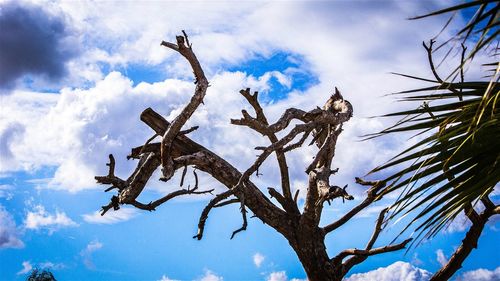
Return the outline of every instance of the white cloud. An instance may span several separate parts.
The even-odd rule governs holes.
[[[412,258],[411,263],[412,264],[413,264],[417,266],[422,265],[423,263],[423,262],[420,258],[419,260],[418,253],[415,252]]]
[[[17,271],[17,275],[21,275],[25,274],[29,272],[33,269],[33,267],[30,261],[23,261],[22,263],[22,267],[23,267],[18,273]]]
[[[83,219],[88,223],[95,224],[113,224],[129,220],[136,216],[139,213],[137,209],[124,207],[116,211],[112,211],[108,212],[103,216],[101,216],[101,211],[96,211],[92,213],[82,215]]]
[[[264,257],[261,253],[257,253],[253,255],[253,261],[256,267],[259,268],[262,264],[265,259],[265,255]]]
[[[249,161],[238,162],[242,155],[251,160],[255,157],[250,145],[264,140],[242,128],[227,125],[228,119],[238,117],[242,107],[247,107],[236,91],[247,86],[268,90],[271,77],[289,89],[294,83],[288,72],[270,71],[258,77],[237,73],[225,73],[220,70],[256,58],[265,60],[278,51],[301,57],[299,69],[311,72],[320,83],[304,92],[293,91],[287,99],[264,107],[274,121],[285,108],[292,106],[310,109],[323,104],[335,83],[355,106],[355,118],[347,125],[338,145],[335,163],[342,163],[338,181],[348,182],[384,160],[407,141],[398,139],[357,142],[358,136],[382,128],[385,121],[364,119],[360,117],[376,115],[399,106],[381,95],[411,86],[413,82],[387,75],[391,71],[398,71],[404,64],[413,74],[426,73],[427,65],[419,43],[439,31],[439,19],[432,19],[418,23],[404,21],[405,17],[425,8],[423,4],[385,2],[381,7],[357,3],[347,5],[340,2],[318,2],[307,4],[298,2],[246,3],[228,9],[224,3],[196,4],[168,4],[168,9],[160,9],[161,3],[138,5],[131,2],[117,8],[110,3],[103,2],[96,5],[84,3],[58,2],[46,6],[67,13],[89,51],[75,62],[74,73],[92,82],[84,88],[63,89],[59,95],[16,92],[2,101],[6,112],[1,112],[0,133],[3,137],[0,148],[9,154],[8,163],[0,167],[0,171],[23,170],[49,165],[57,167],[54,179],[49,183],[49,187],[75,191],[96,186],[92,177],[97,173],[105,173],[106,156],[111,152],[121,161],[132,146],[141,145],[151,132],[138,120],[139,113],[148,106],[153,106],[166,116],[179,107],[190,97],[193,84],[187,81],[171,80],[153,84],[145,83],[133,86],[127,78],[117,73],[103,75],[94,69],[98,63],[109,63],[112,67],[129,64],[165,68],[167,77],[179,77],[177,70],[192,75],[187,65],[180,56],[158,45],[162,39],[171,39],[184,27],[191,35],[191,41],[208,74],[211,85],[206,101],[193,118],[192,123],[212,126],[193,135],[243,168]],[[300,178],[311,155],[307,149],[289,161],[293,178]],[[135,163],[118,161],[117,171],[129,171]],[[298,24],[296,19],[311,16],[315,20],[305,20]]]
[[[61,263],[55,263],[48,261],[44,262],[42,262],[38,264],[38,267],[44,269],[58,270],[62,269],[66,267],[65,264]]]
[[[92,270],[96,268],[92,260],[92,254],[103,247],[103,244],[96,240],[91,242],[87,245],[85,249],[84,249],[80,252],[80,256],[83,258],[83,262],[85,266],[89,269],[93,269]]]
[[[12,216],[4,207],[5,206],[0,205],[0,248],[24,248],[24,243],[20,239],[20,234],[17,227],[15,222]]]
[[[56,230],[65,227],[74,227],[79,225],[69,218],[65,213],[58,210],[53,214],[48,213],[42,205],[36,205],[33,211],[29,211],[26,216],[24,223],[25,229],[33,229],[35,230],[44,228],[49,230],[49,233],[52,233]]]
[[[268,276],[266,280],[269,281],[287,281],[288,279],[288,278],[285,271],[280,271],[278,272],[273,272]]]
[[[443,250],[442,249],[438,249],[436,252],[436,259],[441,266],[444,266],[447,262],[448,260],[444,254]]]
[[[217,275],[213,272],[210,270],[205,270],[205,275],[200,278],[196,280],[201,281],[223,281],[223,277]]]
[[[445,229],[445,232],[448,233],[463,232],[469,229],[471,225],[470,221],[464,213],[459,213],[447,226]]]
[[[28,273],[34,268],[43,269],[58,270],[62,269],[66,267],[67,266],[62,263],[55,263],[47,261],[38,263],[34,265],[30,262],[32,261],[23,261],[22,263],[22,267],[23,267],[18,273],[17,271],[17,275],[20,275]]]
[[[172,279],[166,276],[167,275],[162,275],[162,278],[157,281],[179,281],[181,280],[173,279]]]
[[[12,190],[13,192],[14,188],[12,185],[4,184],[0,184],[0,198],[4,198],[7,200],[11,200],[13,196]]]
[[[373,280],[382,281],[424,281],[428,280],[433,275],[426,270],[415,267],[408,263],[404,262],[398,261],[386,267],[382,267],[365,273],[353,274],[349,277],[344,280],[347,281],[369,281]]]
[[[497,269],[492,270],[484,269],[482,268],[462,273],[459,277],[454,280],[459,281],[496,281],[500,280],[500,267],[495,268]]]

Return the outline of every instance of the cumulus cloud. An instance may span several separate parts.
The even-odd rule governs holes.
[[[380,114],[380,110],[396,106],[380,95],[409,85],[408,81],[386,75],[403,61],[412,67],[426,68],[425,56],[416,56],[421,45],[414,42],[426,37],[434,26],[432,19],[424,23],[425,29],[403,21],[408,12],[417,11],[423,7],[412,4],[382,3],[393,11],[389,14],[378,8],[363,17],[345,17],[362,13],[358,3],[344,5],[338,2],[307,4],[297,2],[277,3],[246,3],[228,11],[224,4],[210,5],[211,13],[207,13],[204,5],[169,5],[168,9],[159,9],[157,5],[145,4],[139,9],[132,3],[126,3],[118,8],[106,3],[74,5],[64,2],[58,4],[91,45],[93,62],[85,65],[97,65],[104,63],[114,65],[138,63],[147,67],[182,58],[157,45],[160,40],[172,38],[179,26],[178,18],[170,15],[187,14],[193,15],[183,17],[183,28],[193,31],[190,42],[195,42],[196,51],[209,76],[211,84],[205,103],[192,118],[191,125],[201,125],[200,129],[191,136],[224,157],[241,169],[247,168],[255,156],[252,147],[264,144],[265,140],[245,129],[227,125],[229,119],[239,117],[241,109],[248,106],[237,93],[240,88],[250,87],[254,90],[271,91],[270,80],[274,79],[291,91],[285,99],[264,104],[270,120],[275,120],[288,106],[311,109],[325,101],[335,82],[355,107],[355,117],[347,124],[338,144],[335,162],[342,165],[336,180],[347,182],[388,158],[396,148],[406,144],[406,140],[356,142],[360,135],[382,128],[384,122],[359,118]],[[162,82],[133,84],[131,80],[118,72],[111,72],[105,78],[93,80],[89,87],[63,89],[59,95],[31,93],[31,101],[24,106],[19,93],[3,103],[9,112],[0,121],[0,150],[10,157],[8,164],[0,164],[0,172],[49,166],[56,166],[56,172],[48,187],[74,191],[96,187],[92,177],[97,173],[106,173],[107,154],[114,153],[117,159],[124,159],[131,147],[142,144],[151,132],[138,121],[139,114],[145,107],[152,106],[171,119],[192,93],[192,82],[169,79]],[[255,78],[249,73],[220,71],[227,66],[234,66],[254,58],[266,59],[278,51],[302,58],[296,67],[310,72],[319,83],[303,92],[293,89],[293,77],[286,71],[271,70]],[[312,157],[312,148],[306,148],[302,153],[290,154],[291,178],[303,179],[303,169]],[[173,71],[180,69],[191,75],[187,64],[183,61],[167,66],[166,77],[180,77]],[[117,171],[130,171],[135,163],[117,161]],[[297,25],[296,19],[305,15],[315,15],[313,21],[306,20]],[[274,182],[278,175],[274,169],[265,175]],[[356,18],[363,19],[350,25],[347,33],[344,25]],[[366,72],[370,65],[376,65],[377,73]],[[391,56],[384,56],[380,50],[386,50]],[[197,29],[200,21],[204,23],[202,30]],[[387,24],[397,20],[402,24]],[[35,104],[33,100],[42,100],[41,104]],[[326,16],[325,11],[337,16]],[[99,32],[95,32],[94,27],[99,26]],[[235,26],[227,22],[239,22]]]
[[[205,274],[200,278],[195,280],[200,281],[223,281],[223,277],[217,275],[213,272],[210,270],[205,270]]]
[[[24,243],[20,239],[20,235],[15,222],[12,216],[4,207],[5,206],[0,205],[0,248],[24,248]]]
[[[23,261],[22,263],[22,267],[23,267],[18,273],[17,271],[17,275],[21,275],[25,274],[29,272],[33,269],[33,267],[30,261]]]
[[[277,272],[273,272],[268,276],[266,280],[269,281],[287,281],[288,279],[288,278],[285,271],[279,271]]]
[[[116,211],[108,212],[102,217],[100,211],[96,211],[92,213],[82,215],[83,219],[88,223],[95,224],[114,224],[125,221],[129,220],[137,215],[138,213],[137,209],[131,208],[121,208]]]
[[[368,281],[372,280],[385,281],[399,281],[403,280],[408,281],[427,281],[432,275],[431,273],[423,269],[415,267],[408,263],[404,262],[398,261],[386,267],[382,267],[375,270],[364,273],[354,274],[347,278],[346,277],[346,281]]]
[[[40,229],[47,229],[50,234],[57,230],[61,228],[78,226],[78,224],[68,217],[65,213],[58,210],[53,214],[48,213],[42,205],[36,205],[33,210],[28,212],[25,219],[24,223],[25,229],[31,229],[35,230]]]
[[[495,268],[497,269],[491,270],[481,268],[476,270],[469,271],[462,273],[457,279],[456,277],[456,281],[499,281],[500,279],[500,267]]]
[[[80,256],[82,257],[85,267],[92,270],[96,268],[94,262],[93,264],[92,257],[93,253],[102,248],[103,244],[96,240],[91,242],[87,245],[85,249],[84,249],[80,252]]]
[[[444,266],[447,262],[448,260],[444,254],[444,253],[442,249],[438,249],[436,252],[436,259],[438,263],[442,266]]]
[[[70,46],[68,39],[69,39],[71,34],[63,17],[49,12],[38,6],[23,2],[23,3],[12,1],[0,3],[0,28],[2,31],[0,34],[0,58],[0,90],[11,88],[15,82],[25,74],[41,75],[51,80],[58,80],[66,74],[66,62],[76,55],[77,46]]]
[[[261,266],[265,259],[265,256],[261,255],[263,254],[257,253],[253,255],[253,261],[256,267],[259,268]]]

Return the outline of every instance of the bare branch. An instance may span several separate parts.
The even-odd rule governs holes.
[[[240,199],[240,203],[241,203],[240,209],[242,216],[242,218],[243,222],[241,227],[233,232],[230,238],[231,239],[233,239],[236,234],[242,231],[246,230],[247,226],[247,217],[246,213],[247,213],[245,206],[245,202],[244,197]]]
[[[180,185],[182,187],[184,183],[185,176],[187,172],[187,165],[185,165],[183,170],[181,178]]]
[[[120,190],[124,189],[126,185],[125,181],[119,178],[114,175],[115,165],[115,160],[112,154],[109,154],[109,158],[110,162],[106,164],[109,168],[109,171],[107,176],[95,176],[95,178],[98,183],[105,184],[109,184],[113,185],[111,187],[106,189],[105,191],[107,192],[115,188],[119,189]]]
[[[455,89],[449,84],[442,80],[437,71],[434,64],[433,59],[433,45],[435,42],[434,38],[433,40],[432,38],[429,43],[428,47],[425,42],[422,43],[427,53],[429,65],[432,72],[437,82],[443,85],[447,84],[448,85],[447,89],[456,94],[457,94],[461,101],[462,97],[462,96],[460,92]]]
[[[213,198],[207,205],[202,212],[199,219],[198,228],[198,234],[192,237],[200,240],[202,239],[206,221],[211,210],[218,203],[230,196],[233,195],[233,190],[227,190]]]
[[[243,111],[244,120],[243,125],[244,123],[251,128],[267,136],[272,143],[278,142],[278,138],[275,134],[266,130],[261,129],[269,125],[268,121],[260,104],[258,100],[258,94],[257,90],[252,96],[250,93],[250,87],[245,90],[241,90],[240,94],[245,97],[249,104],[253,107],[256,114],[256,118],[252,118],[246,111]],[[275,150],[281,177],[281,183],[283,195],[289,203],[285,205],[281,205],[285,208],[288,208],[292,206],[291,201],[292,201],[290,187],[289,173],[285,155],[283,149],[279,148]],[[294,209],[293,207],[288,211],[298,212],[296,205]]]
[[[184,195],[197,194],[205,194],[210,193],[210,194],[215,190],[213,189],[202,191],[196,191],[196,189],[181,189],[170,193],[163,197],[147,204],[139,203],[141,202],[135,201],[131,202],[130,204],[140,209],[146,210],[148,211],[152,211],[156,210],[157,207],[170,200],[176,197]]]
[[[471,211],[464,210],[469,218],[473,217],[471,226],[467,232],[460,246],[458,247],[445,265],[431,277],[430,281],[446,280],[450,279],[456,271],[461,268],[464,261],[469,255],[473,249],[477,248],[477,244],[485,225],[488,221],[490,217],[500,213],[500,207],[496,206],[494,207],[488,203],[486,203],[487,206],[484,211],[480,214],[475,213],[475,216]]]
[[[268,187],[268,191],[271,197],[271,198],[275,198],[285,210],[290,209],[290,201],[289,201],[275,189],[271,187]]]
[[[174,165],[172,155],[171,157],[172,144],[184,125],[198,107],[203,102],[208,86],[208,80],[207,80],[199,62],[188,43],[188,46],[185,45],[185,39],[187,42],[188,38],[185,32],[183,32],[184,36],[177,36],[177,45],[170,43],[162,42],[163,45],[178,52],[188,60],[193,70],[196,80],[196,87],[195,92],[190,101],[176,118],[172,122],[163,136],[161,144],[161,158],[162,172],[163,176],[161,180],[166,181],[172,177],[174,173]]]
[[[157,154],[151,153],[141,155],[141,159],[136,169],[132,174],[127,180],[127,186],[119,193],[120,203],[122,204],[134,202],[136,198],[140,195],[146,184],[149,179],[160,164],[160,160]]]
[[[198,126],[194,126],[190,128],[189,129],[180,131],[179,134],[184,135],[186,135],[198,129],[200,127]]]
[[[346,257],[350,255],[354,255],[367,256],[394,251],[402,249],[413,239],[409,238],[400,243],[386,246],[367,250],[365,249],[348,249],[341,252],[338,256],[339,257]]]
[[[360,263],[365,260],[369,256],[384,253],[400,250],[406,247],[406,246],[413,238],[409,238],[400,243],[386,246],[367,250],[353,249],[348,249],[343,251],[335,258],[342,259],[350,255],[354,255],[343,263],[343,268],[344,274],[348,272],[353,266]]]
[[[214,153],[183,135],[178,135],[173,144],[172,156],[175,156],[175,162],[185,165],[195,165],[199,169],[209,174],[224,185],[230,189],[237,185],[238,181],[241,177],[241,173],[226,161]],[[288,219],[285,213],[277,207],[250,181],[245,181],[245,189],[238,189],[235,193],[235,197],[243,193],[245,197],[245,205],[255,214],[259,216],[266,224],[270,225],[281,232],[288,228]],[[153,110],[148,107],[141,115],[141,120],[149,126],[156,132],[162,135],[169,126],[169,122]]]
[[[387,213],[388,209],[387,207],[380,212],[377,220],[376,225],[373,232],[371,237],[365,248],[366,250],[372,249],[373,246],[379,235],[382,230],[382,225],[384,221],[385,214]]]
[[[377,197],[377,192],[385,187],[386,183],[383,181],[377,181],[373,182],[365,181],[360,178],[356,178],[356,182],[361,185],[369,185],[373,186],[367,191],[367,196],[362,202],[352,209],[342,217],[336,221],[324,227],[323,226],[324,233],[328,233],[336,229],[344,224],[357,214],[362,210],[372,203]]]
[[[300,192],[300,189],[297,189],[294,196],[294,201],[297,205],[298,196]]]
[[[102,209],[101,216],[105,216],[104,215],[109,209],[113,208],[114,210],[118,210],[120,208],[119,205],[119,198],[116,196],[112,196],[110,203],[108,205],[102,206]]]
[[[221,202],[213,206],[213,208],[217,208],[225,206],[236,203],[240,203],[240,200],[237,198],[232,198],[234,199],[229,199],[223,202]]]

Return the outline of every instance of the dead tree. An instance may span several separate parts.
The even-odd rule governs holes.
[[[363,201],[339,219],[324,226],[319,226],[324,203],[338,198],[352,200],[353,198],[346,190],[347,185],[343,188],[330,184],[330,178],[337,170],[331,167],[337,140],[342,130],[342,125],[351,118],[353,111],[351,104],[345,100],[337,89],[323,108],[317,108],[307,111],[294,108],[287,109],[275,123],[269,123],[258,100],[258,92],[251,94],[250,89],[241,90],[240,93],[254,109],[255,116],[242,109],[242,118],[230,120],[232,124],[247,127],[267,137],[270,142],[269,146],[256,148],[261,153],[249,168],[241,172],[221,157],[186,136],[197,128],[182,130],[183,126],[203,100],[209,84],[189,42],[187,35],[183,32],[182,36],[176,36],[176,43],[162,42],[162,45],[179,53],[188,61],[194,72],[196,87],[192,98],[177,117],[170,123],[150,108],[143,111],[139,118],[155,132],[154,137],[160,135],[163,139],[158,143],[151,143],[152,137],[142,146],[133,148],[128,158],[139,159],[137,167],[126,181],[114,175],[115,161],[111,154],[108,175],[95,177],[98,183],[112,185],[106,191],[117,188],[118,194],[112,197],[110,203],[103,207],[102,216],[111,208],[118,210],[122,204],[128,204],[144,210],[151,211],[171,199],[183,195],[209,193],[214,190],[198,190],[198,174],[194,173],[196,183],[194,187],[175,191],[155,201],[146,204],[136,201],[155,170],[161,167],[163,181],[169,181],[177,170],[182,170],[181,188],[189,166],[208,174],[225,186],[227,190],[214,196],[202,211],[198,224],[198,232],[193,238],[202,239],[207,218],[213,208],[221,207],[234,203],[240,204],[243,225],[232,233],[231,237],[247,228],[247,210],[284,236],[295,251],[305,270],[309,280],[341,280],[352,267],[366,260],[369,256],[403,249],[411,239],[399,243],[380,247],[373,247],[381,231],[386,210],[381,211],[370,239],[363,249],[345,249],[333,257],[328,255],[325,244],[325,236],[342,226],[362,210],[378,199],[385,182],[369,182],[356,178],[357,183],[368,187],[367,196]],[[286,157],[287,153],[304,145],[310,136],[319,148],[314,159],[305,170],[308,177],[308,186],[303,210],[299,209],[297,203],[298,191],[292,196]],[[278,204],[273,203],[251,179],[251,175],[258,174],[259,168],[272,153],[276,155],[281,177],[281,189],[268,188],[269,197],[276,199]],[[278,137],[278,132],[284,132],[284,137]],[[291,121],[300,123],[291,127]]]

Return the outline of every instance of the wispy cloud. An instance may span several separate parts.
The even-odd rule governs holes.
[[[168,277],[165,275],[163,275],[161,279],[157,280],[160,281],[179,281],[181,280],[173,279],[172,279]]]
[[[4,198],[7,200],[11,200],[13,196],[13,192],[14,188],[12,185],[4,184],[0,184],[0,198]]]
[[[95,224],[114,224],[132,219],[134,217],[139,213],[137,209],[129,208],[122,208],[116,211],[108,212],[102,217],[100,211],[96,211],[92,213],[82,215],[83,219],[88,223]]]
[[[437,251],[436,249],[436,259],[438,263],[442,266],[444,266],[447,262],[448,260],[445,255],[442,249],[438,249]]]
[[[50,234],[59,229],[65,227],[74,227],[79,225],[68,217],[65,213],[58,210],[53,214],[48,213],[42,205],[36,205],[33,210],[28,212],[25,219],[24,223],[25,229],[31,229],[35,230],[40,229],[47,229]]]
[[[38,263],[38,267],[42,269],[43,269],[59,270],[64,268],[67,266],[63,263],[54,263],[49,261],[45,261],[45,262]]]
[[[265,255],[264,257],[261,253],[257,253],[253,255],[253,261],[256,267],[259,268],[260,268],[260,267],[264,261],[265,259]]]
[[[365,218],[374,217],[378,216],[383,209],[387,207],[388,206],[369,206],[360,212],[357,216],[359,218]]]
[[[23,248],[24,244],[21,240],[19,231],[13,218],[11,214],[5,209],[3,205],[0,205],[0,248]]]
[[[32,264],[31,261],[23,261],[22,263],[22,267],[23,267],[20,271],[15,274],[20,275],[28,273],[34,269],[34,268],[41,269],[59,270],[65,268],[66,266],[65,264],[61,263],[55,263],[48,261]]]
[[[474,270],[464,272],[458,277],[457,277],[456,281],[496,281],[500,280],[500,267],[495,268],[497,269],[491,270],[490,270],[482,268]]]
[[[23,261],[22,263],[22,267],[23,267],[20,271],[15,274],[20,275],[21,275],[25,274],[29,272],[33,269],[33,267],[30,261]]]
[[[92,257],[93,253],[102,248],[104,244],[96,240],[91,242],[87,245],[85,249],[84,249],[80,252],[80,256],[82,257],[85,267],[92,270],[96,268],[94,262],[93,264]]]

